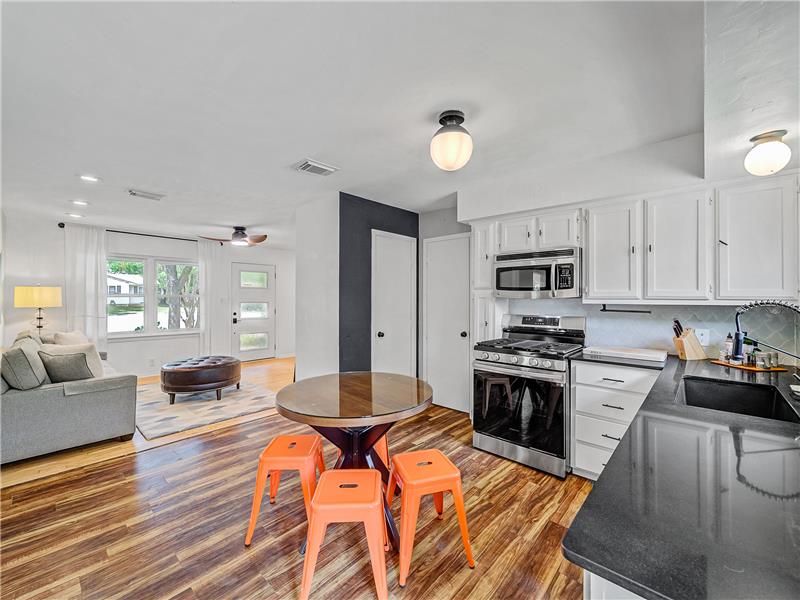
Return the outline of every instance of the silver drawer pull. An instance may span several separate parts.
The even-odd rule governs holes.
[[[618,442],[621,441],[621,438],[615,437],[604,433],[600,436],[613,440],[618,441]]]
[[[613,382],[618,383],[625,383],[625,381],[623,380],[611,378],[603,377],[602,380],[605,381]]]
[[[624,410],[624,408],[620,406],[612,405],[604,403],[603,402],[602,406],[619,410]]]

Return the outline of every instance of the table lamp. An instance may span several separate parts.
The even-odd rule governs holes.
[[[35,308],[37,311],[35,319],[37,329],[42,329],[44,320],[42,309],[47,308],[62,307],[62,288],[58,286],[14,286],[14,306],[17,308]]]

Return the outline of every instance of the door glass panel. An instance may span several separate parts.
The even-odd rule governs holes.
[[[244,351],[266,349],[268,346],[268,335],[265,331],[264,333],[248,333],[240,334],[239,338],[240,342],[240,351]]]
[[[551,267],[548,265],[541,267],[518,267],[498,268],[496,271],[496,288],[502,290],[523,290],[544,291],[551,290],[550,281]]]
[[[248,271],[240,271],[240,287],[245,288],[268,288],[268,275],[266,272]]]
[[[240,315],[241,319],[265,319],[269,318],[269,308],[267,302],[249,302],[245,303],[240,303]]]

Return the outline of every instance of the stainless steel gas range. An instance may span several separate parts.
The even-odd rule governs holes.
[[[567,474],[569,462],[570,412],[568,356],[582,350],[585,338],[585,318],[529,315],[505,315],[502,322],[503,338],[478,342],[473,348],[473,446],[562,477]]]

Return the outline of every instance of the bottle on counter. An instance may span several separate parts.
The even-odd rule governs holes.
[[[725,341],[724,348],[725,358],[722,360],[730,360],[733,354],[733,338],[731,333],[729,332]]]

